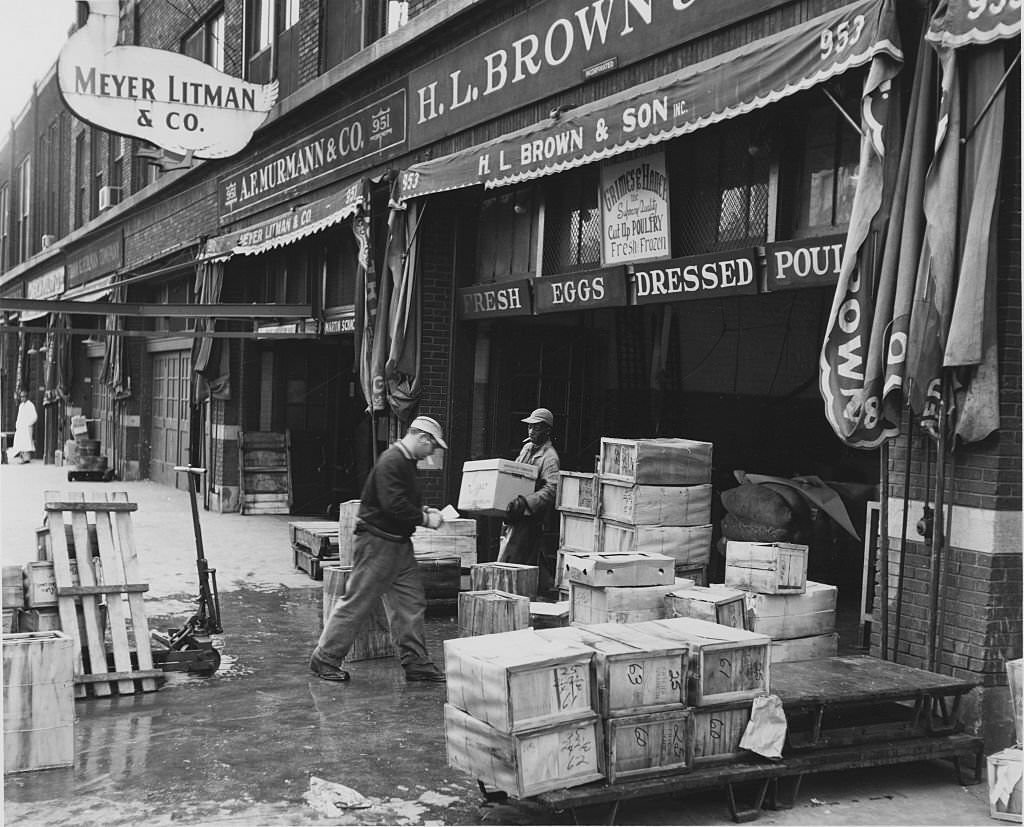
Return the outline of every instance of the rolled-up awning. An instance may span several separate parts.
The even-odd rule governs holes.
[[[998,40],[1018,36],[1021,32],[1021,3],[1010,0],[993,0],[989,2],[980,2],[968,0],[942,0],[931,19],[925,39],[941,47],[954,48],[991,43]]]
[[[254,255],[290,244],[340,222],[353,215],[368,199],[368,187],[365,179],[360,179],[325,197],[308,204],[292,207],[287,211],[252,225],[207,240],[201,259],[205,260],[224,261],[235,255]]]
[[[67,301],[96,302],[103,301],[109,297],[113,287],[115,276],[112,274],[64,292],[60,297],[61,300]]]
[[[887,52],[899,60],[902,56],[892,0],[860,0],[793,27],[475,147],[414,165],[402,173],[400,195],[404,199],[476,185],[494,188],[566,170],[658,143],[759,109],[868,63],[878,53]]]

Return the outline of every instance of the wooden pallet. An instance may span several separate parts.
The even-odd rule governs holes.
[[[266,432],[245,432],[239,434],[240,470],[240,498],[242,514],[289,514],[292,501],[292,487],[290,431],[284,433]]]
[[[62,630],[74,640],[74,677],[76,697],[94,696],[98,697],[156,691],[163,672],[154,668],[143,595],[149,585],[141,583],[131,513],[137,509],[124,492],[116,492],[99,500],[86,501],[83,492],[72,492],[58,499],[47,498],[45,505]],[[89,516],[95,517],[97,556],[77,555],[79,585],[72,585],[69,548],[65,525],[69,520],[75,548],[89,549]],[[105,618],[101,608],[101,598],[105,599]],[[107,635],[113,652],[108,652]],[[79,610],[82,616],[81,629],[78,620]]]

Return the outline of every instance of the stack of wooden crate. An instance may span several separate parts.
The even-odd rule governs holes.
[[[559,515],[559,545],[556,564],[555,587],[559,592],[560,598],[568,598],[568,582],[564,576],[564,557],[566,553],[585,554],[597,551],[598,502],[597,497],[596,474],[562,471],[560,475],[556,504]]]
[[[598,471],[599,497],[599,517],[597,550],[604,552],[655,552],[674,558],[677,575],[704,582],[702,575],[691,577],[694,570],[706,570],[711,550],[711,496],[712,444],[688,439],[623,439],[603,437],[601,443]]]
[[[604,777],[601,720],[595,708],[596,694],[592,676],[592,649],[568,641],[552,642],[531,629],[448,640],[444,642],[447,700],[444,710],[448,765],[466,771],[485,785],[521,799],[551,790],[584,784]]]
[[[775,663],[835,656],[838,649],[838,635],[836,631],[837,587],[806,580],[808,546],[798,544],[728,541],[726,547],[725,584],[746,591],[747,626],[752,630],[768,635],[773,639],[772,658]]]

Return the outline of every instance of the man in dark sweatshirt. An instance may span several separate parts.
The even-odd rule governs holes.
[[[414,419],[404,437],[381,454],[364,484],[356,522],[352,572],[347,581],[344,597],[337,601],[310,659],[310,670],[323,680],[346,681],[351,677],[341,666],[362,626],[379,598],[383,597],[394,640],[407,681],[445,682],[445,675],[430,659],[426,648],[424,621],[426,599],[420,571],[414,557],[411,536],[419,525],[437,529],[443,522],[443,515],[435,508],[424,507],[416,469],[417,462],[431,455],[439,447],[447,449],[438,421],[430,417],[420,416]]]

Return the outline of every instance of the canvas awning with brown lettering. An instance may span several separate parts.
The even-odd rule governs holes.
[[[859,0],[785,30],[477,146],[414,165],[402,173],[400,195],[404,199],[477,185],[494,188],[560,172],[625,153],[696,131],[710,125],[757,110],[869,63],[875,55],[886,51],[901,60],[902,56],[892,0]]]
[[[243,228],[207,240],[201,259],[211,261],[224,261],[236,255],[254,255],[287,245],[334,225],[352,216],[369,198],[367,181],[360,179],[336,191],[330,195],[304,205],[294,206],[287,211]]]

